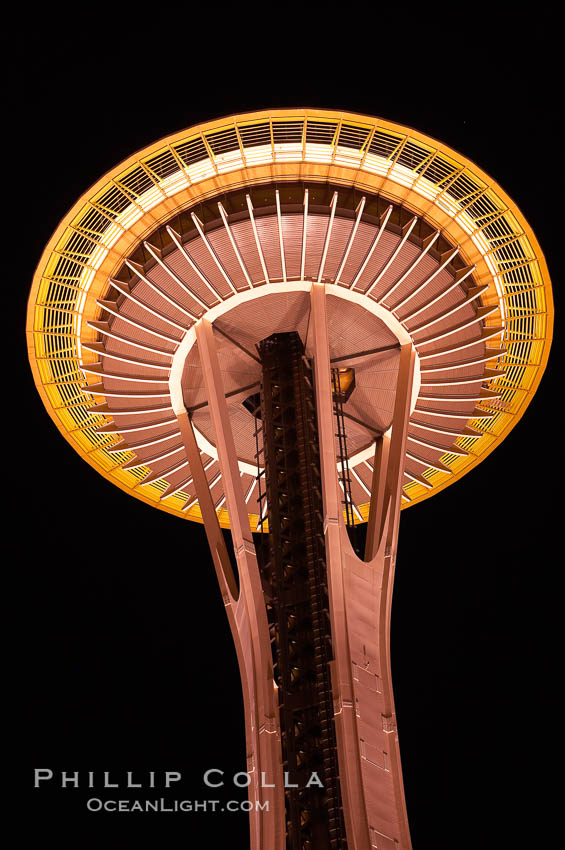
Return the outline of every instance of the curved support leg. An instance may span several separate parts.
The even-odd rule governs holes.
[[[335,659],[332,674],[339,767],[349,850],[366,850],[376,847],[386,850],[410,850],[411,846],[404,796],[390,672],[390,615],[394,564],[397,542],[404,456],[414,367],[414,352],[411,343],[402,347],[391,440],[378,445],[368,535],[369,562],[360,561],[351,547],[344,522],[336,468],[329,346],[324,285],[313,284],[311,294],[314,361],[322,478],[330,612]]]
[[[242,680],[245,707],[248,772],[251,777],[249,800],[255,807],[250,813],[251,850],[283,850],[285,842],[284,797],[277,689],[274,681],[268,625],[256,554],[241,486],[237,460],[211,324],[204,319],[195,327],[209,405],[216,438],[220,468],[223,478],[240,584],[238,596],[225,545],[190,422],[180,414],[179,419],[206,528],[208,539],[236,648]]]

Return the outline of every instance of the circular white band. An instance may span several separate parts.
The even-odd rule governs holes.
[[[295,292],[311,292],[312,281],[300,281],[272,283],[240,292],[221,303],[211,308],[201,317],[212,323],[238,306],[273,294]],[[379,319],[396,337],[402,345],[413,341],[404,327],[391,312],[366,295],[332,284],[325,284],[326,295],[332,295],[360,306]],[[173,357],[169,380],[169,390],[174,414],[185,412],[182,384],[182,376],[186,360],[196,340],[194,324],[185,334]],[[216,447],[195,426],[194,431],[198,446],[203,452],[217,460],[218,456]],[[411,413],[419,396],[421,376],[419,358],[416,353],[415,368],[411,404]],[[354,466],[361,462],[373,458],[374,448],[370,445],[348,459],[349,466]],[[238,460],[240,472],[257,475],[257,467],[244,461]]]

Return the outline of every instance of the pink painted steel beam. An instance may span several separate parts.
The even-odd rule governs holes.
[[[216,441],[220,468],[224,482],[226,501],[240,582],[240,595],[236,602],[232,597],[228,603],[233,606],[233,616],[230,620],[240,666],[244,694],[247,738],[247,771],[250,775],[249,798],[252,803],[268,804],[268,808],[250,811],[251,850],[283,850],[285,841],[284,811],[285,811],[277,688],[274,679],[269,630],[259,570],[243,492],[222,378],[211,324],[203,318],[196,326],[196,334],[202,369]],[[197,493],[202,489],[208,505],[206,527],[218,528],[217,515],[206,484],[196,482]],[[214,530],[212,546],[216,546],[218,535]],[[268,784],[276,787],[262,787]]]
[[[334,654],[332,676],[338,756],[348,847],[352,850],[367,850],[375,846],[401,850],[411,850],[411,846],[404,795],[390,671],[390,610],[402,488],[404,451],[408,426],[415,354],[412,344],[402,346],[390,445],[384,442],[376,455],[377,485],[370,511],[369,562],[362,562],[353,551],[345,527],[336,471],[329,345],[325,290],[323,285],[313,284],[311,295],[315,377],[324,506],[324,518],[330,613]]]

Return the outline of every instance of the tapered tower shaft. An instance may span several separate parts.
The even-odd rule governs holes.
[[[194,474],[194,481],[237,652],[244,692],[250,802],[261,805],[250,810],[251,850],[372,850],[411,850],[404,795],[390,671],[390,614],[405,452],[416,354],[410,342],[401,346],[391,429],[375,441],[374,476],[365,561],[352,548],[344,519],[345,491],[343,486],[345,446],[336,447],[335,378],[330,360],[326,286],[312,283],[310,291],[311,322],[305,350],[298,333],[275,334],[258,345],[261,361],[260,408],[263,448],[258,453],[258,480],[267,483],[259,501],[267,503],[270,536],[264,535],[258,555],[249,526],[213,326],[204,319],[196,327],[196,339],[225,490],[239,578],[239,590],[233,578],[214,503],[188,413],[177,415]],[[307,781],[317,773],[324,788]]]

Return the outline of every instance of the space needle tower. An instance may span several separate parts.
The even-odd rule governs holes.
[[[141,501],[189,521],[203,523],[235,645],[242,680],[250,802],[251,850],[407,850],[411,849],[390,668],[390,619],[400,513],[456,482],[495,449],[525,412],[545,369],[551,341],[553,310],[548,268],[532,230],[512,200],[488,175],[460,154],[415,130],[365,115],[297,108],[241,114],[195,126],[156,142],[105,174],[70,210],[47,245],[34,277],[28,308],[28,352],[36,384],[51,418],[76,451],[104,477]],[[231,529],[235,559],[231,559],[222,529]],[[366,545],[360,549],[356,528],[367,523]]]

